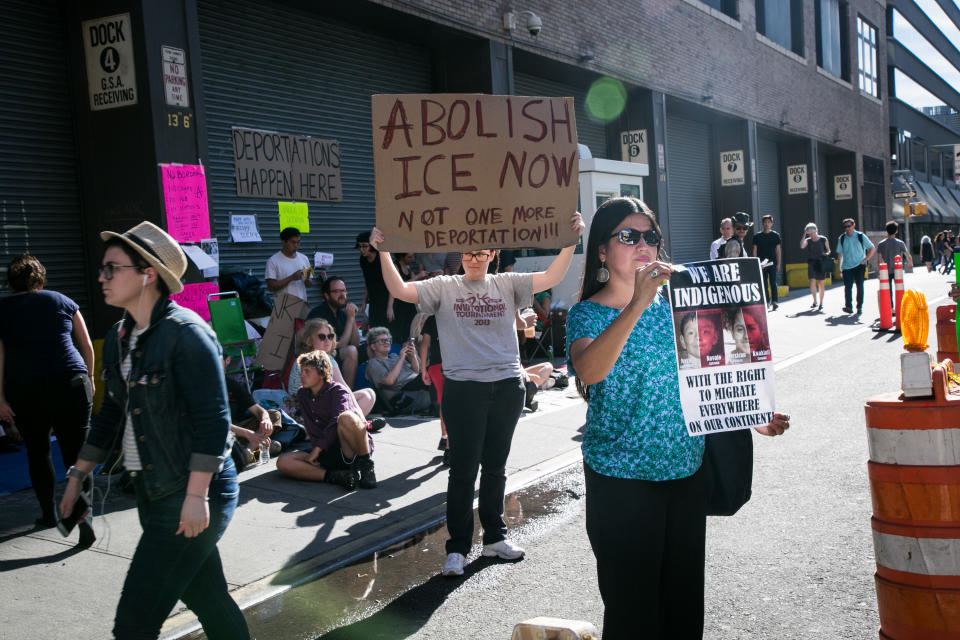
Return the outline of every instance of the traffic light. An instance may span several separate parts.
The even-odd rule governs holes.
[[[909,209],[907,215],[911,217],[922,216],[927,213],[927,204],[923,202],[918,202],[916,203],[909,203]]]

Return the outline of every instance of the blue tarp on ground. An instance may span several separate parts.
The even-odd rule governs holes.
[[[0,495],[15,492],[32,486],[29,476],[28,465],[25,446],[21,445],[18,452],[5,454],[0,454]],[[51,453],[58,483],[65,479],[64,470],[59,447],[54,439],[51,443]]]

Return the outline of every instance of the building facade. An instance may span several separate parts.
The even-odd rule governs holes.
[[[542,0],[455,2],[440,0],[313,3],[302,0],[104,0],[9,0],[1,55],[5,70],[0,125],[5,153],[0,154],[0,263],[25,250],[37,254],[49,268],[50,285],[79,301],[99,338],[116,316],[102,305],[95,275],[101,229],[123,229],[144,218],[166,226],[173,221],[165,175],[171,165],[202,166],[209,218],[203,230],[219,242],[220,273],[236,271],[262,276],[264,263],[279,247],[278,201],[306,201],[311,231],[301,239],[305,254],[323,250],[336,258],[329,272],[344,276],[355,300],[362,287],[354,236],[374,224],[374,196],[370,95],[381,93],[463,92],[574,97],[579,140],[597,160],[644,161],[650,169],[638,185],[622,185],[620,193],[639,193],[658,214],[674,262],[704,259],[721,219],[739,211],[772,215],[784,239],[785,263],[803,266],[799,243],[804,225],[813,220],[831,238],[838,236],[842,218],[857,218],[862,229],[879,230],[890,214],[888,91],[877,69],[887,69],[886,4],[875,0],[587,0],[565,3]],[[284,143],[317,150],[292,184],[268,172]],[[262,242],[235,242],[230,219],[253,215]],[[264,143],[254,160],[244,139]],[[202,282],[202,273],[191,268],[187,281]]]

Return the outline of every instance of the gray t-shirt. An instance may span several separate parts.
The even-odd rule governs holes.
[[[399,392],[405,384],[418,377],[418,373],[413,371],[411,366],[405,357],[394,385],[383,385],[383,380],[395,366],[400,356],[396,354],[391,354],[384,358],[373,357],[368,360],[366,368],[366,377],[378,390]]]
[[[882,260],[886,265],[890,274],[894,273],[894,263],[895,257],[900,256],[903,258],[903,265],[906,266],[907,262],[906,258],[907,254],[907,248],[904,242],[897,238],[887,238],[877,244],[877,248]]]
[[[420,312],[436,315],[444,376],[453,380],[491,382],[520,376],[522,371],[519,356],[515,318],[516,311],[531,304],[533,273],[506,272],[494,275],[488,274],[483,281],[472,281],[461,275],[439,277],[415,283],[418,292]]]

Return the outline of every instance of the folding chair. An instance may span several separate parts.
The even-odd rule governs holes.
[[[233,363],[239,361],[240,367],[226,371],[228,375],[243,373],[245,383],[250,391],[252,386],[250,376],[250,372],[263,367],[247,367],[247,358],[256,356],[258,339],[249,339],[238,293],[234,291],[207,294],[207,301],[214,330],[226,356],[230,356]]]
[[[529,356],[530,359],[536,358],[538,353],[542,352],[543,356],[549,358],[550,354],[550,348],[553,348],[554,356],[560,354],[565,346],[562,341],[565,339],[565,322],[567,310],[560,308],[552,308],[549,313],[547,322],[544,327],[544,329],[536,340],[534,349]]]

